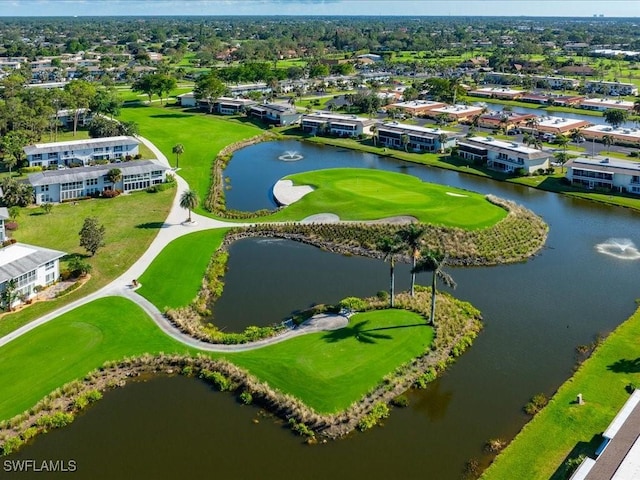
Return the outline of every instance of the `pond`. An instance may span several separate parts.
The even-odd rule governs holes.
[[[396,409],[381,429],[311,448],[270,419],[253,424],[257,409],[238,405],[230,395],[214,394],[198,381],[179,378],[160,378],[112,392],[69,427],[41,438],[12,458],[73,458],[95,478],[122,477],[127,472],[157,473],[157,478],[168,478],[188,471],[191,476],[216,474],[224,477],[289,478],[419,478],[458,479],[467,459],[481,457],[484,443],[491,438],[511,439],[527,420],[521,408],[536,392],[550,395],[573,372],[575,346],[593,341],[594,335],[611,331],[634,311],[640,280],[640,263],[599,252],[596,247],[613,237],[640,245],[638,213],[434,168],[405,164],[369,155],[294,142],[258,144],[235,154],[226,173],[232,178],[233,192],[243,189],[245,206],[231,208],[254,209],[269,202],[268,189],[294,166],[298,171],[348,165],[404,171],[432,182],[493,194],[521,203],[543,217],[551,227],[547,244],[537,257],[523,264],[495,267],[449,269],[459,286],[453,294],[481,309],[486,326],[470,350],[426,390],[411,392],[409,408]],[[334,255],[290,241],[251,239],[233,244],[225,289],[216,313],[218,321],[235,329],[258,317],[266,324],[282,320],[293,310],[355,294],[373,294],[388,287],[388,266],[379,261]],[[299,152],[304,158],[294,163],[277,160],[287,150]],[[398,272],[399,288],[406,288],[409,269],[404,266]],[[247,302],[247,291],[259,301]],[[427,275],[419,278],[419,283],[428,283]],[[244,190],[245,182],[254,185]]]

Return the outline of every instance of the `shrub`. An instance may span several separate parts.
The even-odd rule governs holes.
[[[7,439],[2,446],[2,455],[8,455],[18,450],[25,442],[19,437],[18,436]]]
[[[68,425],[72,422],[74,418],[73,414],[65,412],[58,412],[51,415],[45,415],[39,418],[36,422],[36,426],[42,427],[46,429],[53,428],[60,428]]]
[[[31,439],[37,435],[38,431],[37,427],[31,427],[27,428],[21,435],[24,441],[27,441]]]
[[[220,391],[225,391],[232,390],[233,386],[231,380],[224,376],[222,373],[214,371],[203,369],[200,374],[200,378],[202,378],[212,383],[217,386]]]
[[[409,404],[409,400],[407,396],[403,394],[402,394],[395,397],[391,400],[391,404],[396,407],[407,407]]]
[[[417,378],[414,384],[415,387],[423,389],[426,388],[429,383],[436,379],[437,373],[436,368],[431,367]]]
[[[367,303],[363,299],[356,297],[347,297],[340,301],[339,304],[341,308],[345,308],[354,311],[362,311],[367,309]]]
[[[42,171],[43,170],[41,166],[30,166],[26,167],[23,167],[19,169],[20,174],[24,175],[25,174],[33,173]]]
[[[485,450],[490,453],[494,453],[494,454],[498,453],[504,449],[507,443],[507,442],[501,439],[497,438],[495,439],[490,439],[485,445]]]
[[[137,153],[133,158],[137,160],[142,158],[142,154],[141,153]]]
[[[528,415],[534,415],[543,409],[548,403],[548,399],[545,394],[541,393],[534,395],[530,401],[525,405],[524,410]]]
[[[369,429],[378,424],[380,420],[388,417],[390,412],[388,405],[382,402],[377,402],[374,406],[370,413],[366,415],[362,418],[358,424],[358,429],[362,431]]]
[[[239,396],[240,400],[243,404],[248,405],[252,404],[253,400],[252,394],[251,393],[247,391],[243,391]]]
[[[5,222],[5,229],[9,231],[14,231],[18,229],[18,223],[14,221],[8,221],[10,222]]]
[[[86,261],[78,257],[73,257],[69,262],[69,268],[73,277],[83,277],[92,271],[92,265]]]
[[[292,430],[302,436],[313,438],[315,437],[315,432],[312,430],[305,424],[301,422],[296,422],[294,418],[289,418],[289,424]]]
[[[104,190],[102,193],[102,197],[105,198],[113,198],[118,196],[121,192],[118,190]]]
[[[387,291],[381,290],[376,293],[377,298],[380,300],[384,301],[388,300],[389,296],[389,294]]]

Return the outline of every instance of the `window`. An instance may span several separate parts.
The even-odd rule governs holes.
[[[45,270],[50,270],[54,268],[55,266],[55,261],[50,261],[45,264]]]
[[[48,192],[49,190],[49,185],[43,185],[40,187],[41,191],[42,192]]]
[[[94,179],[90,179],[86,180],[86,185],[89,186],[94,186],[98,184],[98,179],[96,178],[92,178]]]

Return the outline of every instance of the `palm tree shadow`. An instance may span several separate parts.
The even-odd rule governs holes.
[[[355,338],[358,342],[368,344],[374,344],[381,340],[390,340],[394,337],[390,335],[376,332],[403,328],[420,327],[428,326],[424,323],[420,323],[367,329],[366,327],[370,320],[365,320],[340,329],[328,332],[322,338],[328,343],[334,343],[349,338]]]
[[[392,339],[392,335],[373,333],[376,329],[366,330],[364,327],[369,323],[369,319],[359,322],[340,329],[327,332],[322,338],[328,343],[335,343],[348,338],[354,338],[361,343],[374,344],[379,340],[388,340]]]
[[[621,359],[612,364],[607,366],[607,369],[615,373],[640,373],[640,357],[634,359]]]

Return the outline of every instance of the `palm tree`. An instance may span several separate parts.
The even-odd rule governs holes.
[[[106,179],[115,186],[122,178],[122,172],[121,170],[117,168],[113,168],[108,171],[106,175]]]
[[[562,165],[562,172],[564,172],[564,164],[567,160],[568,159],[567,150],[567,146],[570,141],[569,137],[562,134],[558,136],[556,140],[558,144],[562,147],[563,151],[562,150],[562,155],[557,157]]]
[[[446,258],[441,252],[426,250],[420,253],[420,261],[412,269],[412,274],[427,271],[432,272],[431,307],[430,324],[435,326],[435,318],[437,283],[437,279],[440,278],[445,285],[455,289],[457,285],[451,276],[442,269],[446,263]]]
[[[447,134],[443,132],[438,135],[438,140],[440,144],[440,148],[442,154],[443,153],[445,152],[445,145],[449,138]]]
[[[400,138],[401,142],[402,145],[405,151],[408,151],[409,140],[409,135],[407,134],[402,134]]]
[[[370,131],[372,135],[372,140],[374,144],[374,146],[377,146],[378,134],[378,128],[375,124],[371,126]]]
[[[525,125],[530,128],[531,128],[531,132],[533,136],[533,137],[537,137],[537,128],[539,124],[539,121],[538,117],[533,117],[526,120]]]
[[[199,200],[197,193],[193,190],[189,189],[184,192],[183,193],[180,198],[180,207],[188,210],[189,214],[188,218],[188,222],[192,223],[191,211],[197,207]]]
[[[383,261],[389,261],[390,265],[390,307],[394,308],[395,282],[395,263],[397,255],[401,253],[404,245],[402,244],[400,239],[396,236],[392,237],[384,236],[379,241],[377,247],[383,254]]]
[[[635,100],[634,105],[632,109],[633,112],[639,115],[640,115],[640,99],[636,99],[638,100]]]
[[[184,153],[184,148],[183,144],[179,143],[175,145],[174,145],[172,149],[172,154],[173,152],[176,156],[176,169],[178,169],[179,165],[179,156]]]
[[[411,288],[411,296],[414,296],[415,282],[415,273],[413,270],[416,266],[417,260],[420,254],[420,249],[422,245],[422,241],[423,237],[426,232],[426,228],[424,225],[416,223],[411,223],[400,230],[398,234],[406,246],[409,250],[412,257]]]
[[[604,135],[602,138],[602,143],[606,146],[607,150],[607,152],[608,154],[610,150],[610,146],[614,143],[614,140],[612,136],[610,135]]]

